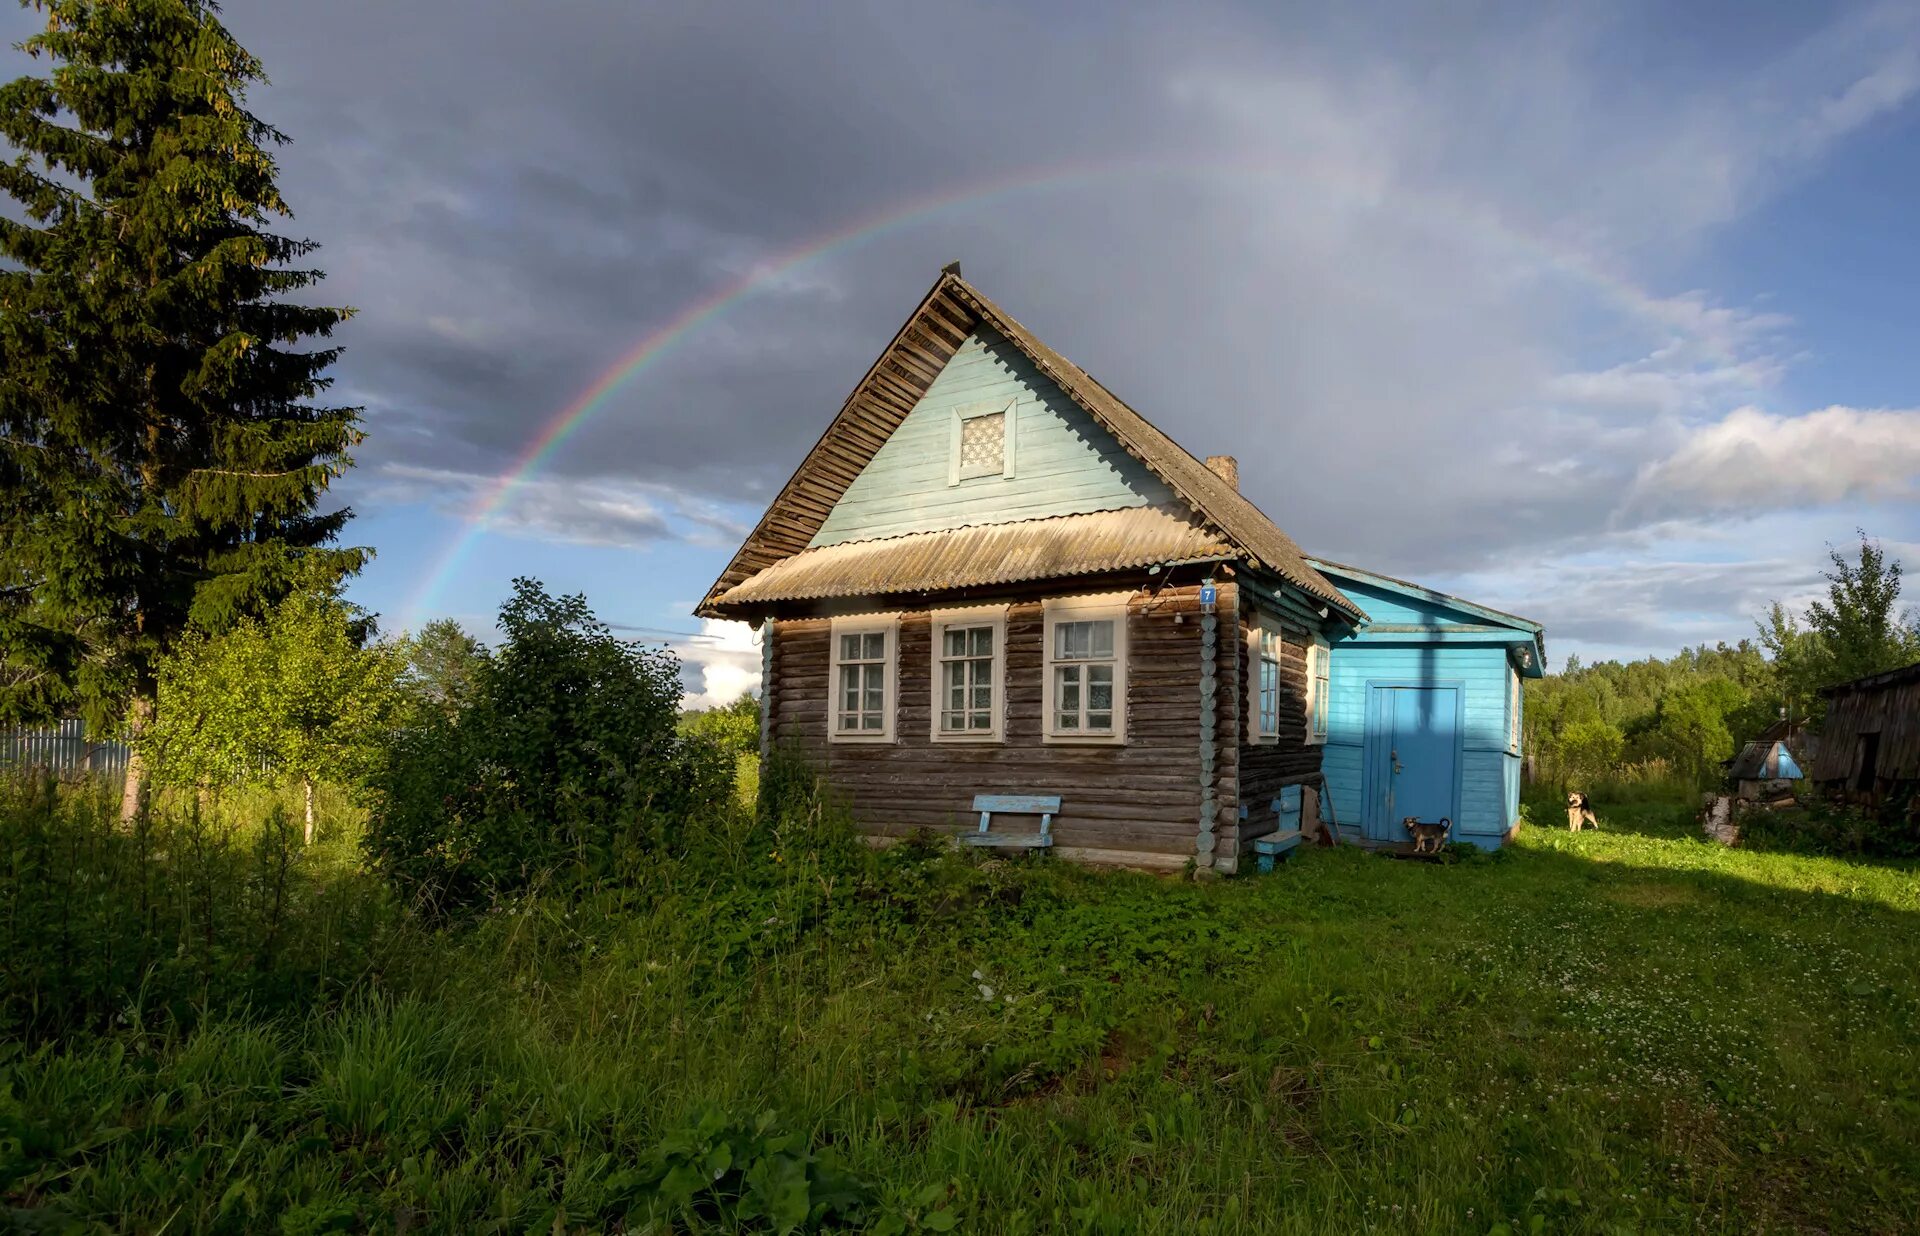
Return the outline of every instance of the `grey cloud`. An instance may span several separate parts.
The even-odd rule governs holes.
[[[1842,17],[1799,48],[1766,47],[1714,78],[1642,74],[1635,92],[1612,90],[1633,34],[1612,10],[1495,9],[1477,24],[1385,6],[1197,6],[1175,14],[1100,7],[513,3],[506,0],[259,0],[224,16],[274,76],[254,106],[291,134],[281,184],[332,277],[323,292],[362,311],[342,334],[341,393],[368,404],[371,436],[341,494],[363,505],[431,487],[457,507],[637,341],[765,263],[895,205],[1053,170],[1045,184],[1006,188],[831,249],[701,324],[605,400],[502,515],[525,533],[629,542],[723,534],[782,481],[943,262],[957,256],[987,292],[1197,453],[1237,453],[1248,493],[1312,551],[1421,577],[1612,546],[1673,512],[1625,507],[1641,469],[1675,454],[1701,419],[1762,399],[1789,358],[1791,326],[1780,316],[1657,283],[1661,257],[1804,171],[1832,143],[1906,103],[1913,27],[1870,12]]]

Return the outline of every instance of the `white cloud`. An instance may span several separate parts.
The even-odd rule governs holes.
[[[1693,431],[1672,454],[1643,466],[1626,507],[1631,511],[1760,511],[1841,503],[1909,500],[1920,493],[1920,410],[1867,410],[1834,406],[1796,416],[1776,415],[1747,405]]]
[[[700,636],[669,641],[669,646],[687,667],[699,674],[700,691],[688,690],[682,706],[692,709],[720,706],[731,702],[747,691],[758,692],[761,679],[761,658],[760,637],[747,623],[704,618]]]

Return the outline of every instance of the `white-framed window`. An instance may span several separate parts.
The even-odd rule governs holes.
[[[994,606],[934,611],[932,615],[932,740],[938,742],[998,742],[1003,737],[1006,606]]]
[[[1523,691],[1519,673],[1510,667],[1509,672],[1508,711],[1508,751],[1517,753],[1520,748]]]
[[[964,481],[984,477],[1012,478],[1015,474],[1015,399],[999,399],[954,408],[951,431],[949,485],[957,485]]]
[[[1048,742],[1121,743],[1125,742],[1126,700],[1126,622],[1128,594],[1108,594],[1100,596],[1052,599],[1044,603],[1045,676],[1043,682],[1043,732]]]
[[[832,742],[894,742],[894,722],[897,685],[897,615],[835,617],[831,622],[829,737]]]
[[[1329,688],[1330,676],[1330,649],[1324,638],[1317,636],[1308,648],[1306,714],[1307,743],[1325,743],[1328,733]]]
[[[1271,744],[1278,741],[1282,716],[1282,695],[1284,655],[1284,638],[1280,627],[1271,619],[1262,614],[1248,636],[1249,693],[1248,710],[1250,740]]]

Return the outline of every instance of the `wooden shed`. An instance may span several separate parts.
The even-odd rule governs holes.
[[[1735,756],[1726,762],[1727,778],[1735,787],[1737,797],[1749,800],[1768,798],[1790,791],[1794,782],[1806,775],[1804,770],[1811,765],[1816,743],[1803,722],[1789,719],[1784,715],[1755,738],[1747,742]]]
[[[873,364],[700,604],[699,615],[747,620],[762,634],[763,747],[792,749],[814,763],[868,833],[879,839],[935,827],[977,844],[1045,846],[1080,860],[1228,871],[1294,843],[1317,802],[1329,729],[1331,647],[1367,625],[1368,613],[1239,491],[1237,463],[1228,455],[1199,460],[978,291],[949,266]]]
[[[1920,662],[1908,666],[1825,688],[1820,692],[1826,703],[1826,715],[1810,777],[1822,790],[1857,802],[1878,803],[1892,790],[1920,785]]]
[[[1314,559],[1316,565],[1369,613],[1370,621],[1333,641],[1324,770],[1339,825],[1358,841],[1399,844],[1407,840],[1404,817],[1452,821],[1453,839],[1495,849],[1511,836],[1519,815],[1523,703],[1522,678],[1540,678],[1546,658],[1542,625],[1410,582],[1336,562]]]

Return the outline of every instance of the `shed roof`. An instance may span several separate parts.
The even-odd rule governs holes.
[[[908,534],[879,540],[843,543],[806,549],[761,571],[713,599],[716,606],[741,607],[774,602],[951,590],[1107,572],[1170,562],[1233,557],[1236,551],[1226,538],[1179,512],[1153,506]]]
[[[1920,661],[1907,666],[1824,687],[1819,690],[1820,695],[1828,697],[1845,692],[1880,689],[1920,680]]]
[[[1763,740],[1749,741],[1734,758],[1727,762],[1728,777],[1736,780],[1764,778],[1769,755],[1781,740]]]
[[[1311,564],[1333,576],[1446,608],[1487,625],[1475,629],[1498,632],[1503,628],[1511,630],[1516,638],[1506,641],[1510,646],[1531,643],[1537,655],[1522,658],[1521,672],[1528,677],[1542,677],[1545,670],[1545,642],[1543,625],[1535,621],[1460,598],[1420,584],[1316,556],[1309,559]],[[1390,628],[1397,632],[1413,633],[1414,628]],[[1368,630],[1387,632],[1389,628],[1375,625]],[[1427,628],[1438,634],[1443,628]]]
[[[966,337],[984,324],[999,332],[1180,498],[1197,522],[1210,527],[1237,558],[1242,556],[1353,620],[1365,621],[1364,611],[1307,561],[1300,548],[1246,497],[1085,372],[1049,347],[948,267],[865,376],[698,607],[702,616],[720,616],[749,599],[738,591],[750,578],[804,552],[835,503],[909,412]],[[1098,555],[1079,565],[1050,546],[1036,553],[1058,575],[1117,568]],[[858,569],[887,591],[914,590],[874,574],[871,563]],[[1090,544],[1076,534],[1071,540],[1081,550]],[[1165,558],[1138,558],[1137,566]],[[1088,537],[1104,544],[1105,531]]]

